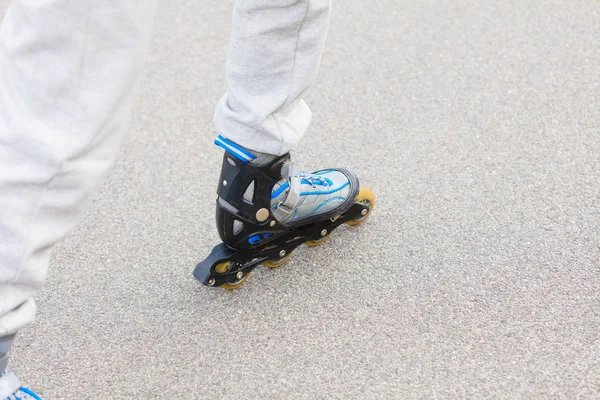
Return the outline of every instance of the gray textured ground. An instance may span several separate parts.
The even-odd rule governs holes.
[[[192,279],[191,271],[217,241],[213,220],[213,203],[221,152],[210,144],[212,108],[224,90],[224,60],[229,29],[230,1],[165,1],[158,16],[154,46],[130,132],[117,165],[84,220],[56,250],[47,284],[39,297],[38,322],[22,331],[12,368],[47,398],[230,398],[600,398],[600,3],[590,0],[540,1],[347,0],[337,3],[319,80],[308,99],[316,115],[313,126],[295,157],[305,167],[346,166],[358,171],[363,183],[375,189],[379,206],[367,225],[342,229],[325,245],[316,249],[302,248],[286,266],[274,271],[259,270],[243,289],[233,292],[203,288]]]

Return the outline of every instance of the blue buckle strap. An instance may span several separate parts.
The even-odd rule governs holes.
[[[233,156],[239,160],[246,163],[255,159],[256,159],[256,156],[240,146],[233,142],[227,139],[221,135],[220,135],[215,139],[214,143],[224,149]]]

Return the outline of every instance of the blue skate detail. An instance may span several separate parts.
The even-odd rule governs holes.
[[[302,184],[306,184],[314,186],[330,186],[334,184],[329,178],[318,176],[316,175],[321,175],[325,173],[325,171],[321,171],[320,173],[316,173],[310,174],[300,170],[299,175],[302,178],[301,181]]]
[[[248,240],[249,243],[253,244],[258,242],[263,239],[266,239],[273,235],[270,233],[264,233],[266,234],[262,234],[262,237],[258,234],[251,236]]]
[[[240,146],[220,135],[215,139],[214,143],[224,149],[235,157],[239,160],[246,163],[255,159],[256,157],[255,155],[244,149]]]
[[[348,181],[337,188],[332,189],[328,191],[322,191],[306,192],[302,192],[301,191],[300,196],[313,195],[324,195],[333,193],[338,191],[344,188],[350,184]]]
[[[336,196],[338,197],[333,197],[325,201],[315,208],[311,213],[311,215],[313,215],[321,208],[330,202],[335,200],[339,200],[344,201],[345,199],[345,198],[341,196]]]
[[[42,400],[41,397],[32,390],[27,387],[21,386],[13,392],[7,397],[2,399],[11,400]],[[0,376],[0,386],[4,389],[2,390],[11,389],[3,380],[9,379],[8,385],[19,384],[18,380],[10,370],[4,370]]]
[[[42,400],[42,398],[30,389],[26,387],[21,387],[17,393],[20,391],[21,392],[31,397],[35,400]],[[17,397],[17,399],[22,399],[19,397]]]
[[[330,179],[326,178],[319,178],[323,180],[311,180],[303,178],[301,181],[302,184],[306,184],[318,186],[331,186],[333,183]]]
[[[251,237],[248,240],[248,242],[252,244],[257,242],[261,239],[259,235],[255,235]]]
[[[275,198],[278,196],[289,187],[289,182],[286,182],[280,186],[277,190],[271,193],[271,199]]]

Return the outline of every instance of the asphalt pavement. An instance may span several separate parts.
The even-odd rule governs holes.
[[[203,287],[192,278],[192,269],[219,240],[214,224],[214,200],[222,153],[212,142],[212,110],[225,89],[224,70],[232,1],[164,1],[157,16],[153,45],[132,122],[117,163],[85,217],[55,251],[47,283],[38,297],[39,313],[36,323],[22,330],[11,365],[20,378],[48,399],[313,399],[600,398],[600,3],[586,0],[472,1],[347,0],[335,2],[331,29],[318,80],[306,99],[314,112],[313,126],[293,156],[299,165],[308,169],[338,166],[352,168],[377,195],[377,208],[368,222],[358,227],[341,227],[323,247],[298,249],[288,264],[276,270],[258,269],[243,288],[230,292]]]

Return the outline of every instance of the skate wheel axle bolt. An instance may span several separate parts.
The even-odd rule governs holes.
[[[286,251],[285,250],[281,250],[279,253],[279,254],[280,257],[284,257],[286,255]]]
[[[327,230],[325,229],[323,229],[320,234],[322,235],[320,236],[326,236],[327,234]]]
[[[363,216],[367,214],[368,212],[368,210],[367,209],[363,209],[361,213],[362,216],[363,214]]]
[[[236,275],[236,277],[238,280],[243,278],[244,275],[242,271],[239,271]]]
[[[260,222],[263,222],[267,220],[269,216],[269,211],[265,208],[261,208],[263,209],[258,210],[256,214],[256,220]]]
[[[214,286],[215,282],[215,280],[216,279],[212,278],[208,281],[208,285],[210,286]]]

